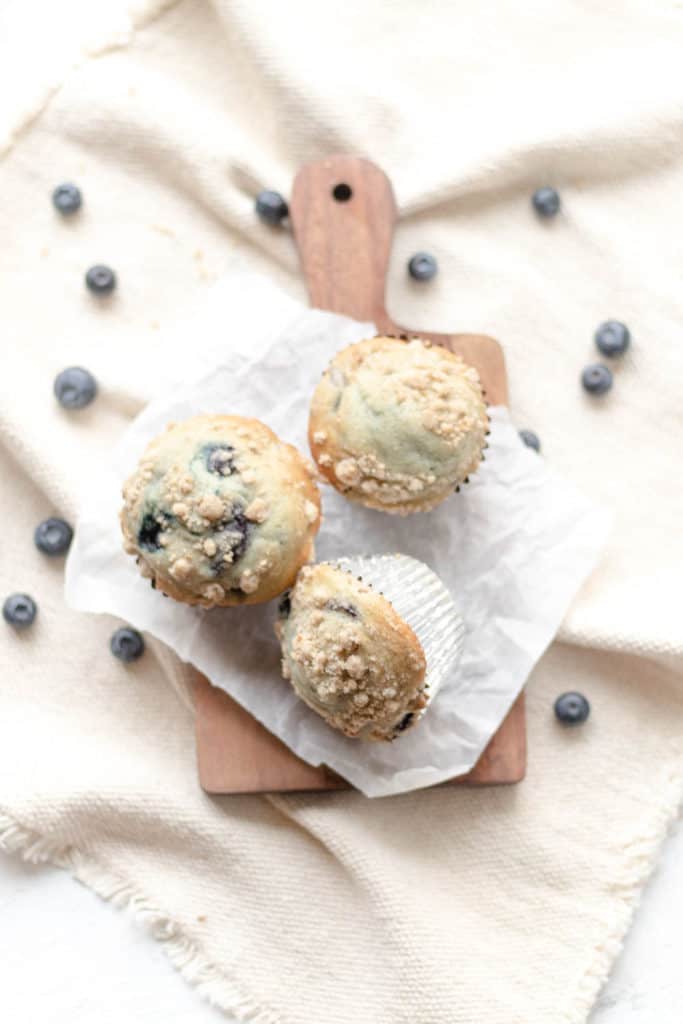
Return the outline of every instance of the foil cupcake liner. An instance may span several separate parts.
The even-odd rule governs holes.
[[[337,559],[330,563],[361,578],[364,582],[383,595],[415,633],[423,648],[427,664],[424,691],[428,703],[421,713],[415,716],[415,724],[425,714],[444,680],[457,666],[465,643],[465,624],[450,593],[442,581],[427,565],[412,557],[400,554],[371,556],[358,556]]]

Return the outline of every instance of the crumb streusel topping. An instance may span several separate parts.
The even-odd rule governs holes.
[[[424,685],[426,665],[423,649],[414,633],[383,596],[348,572],[331,564],[324,563],[301,569],[295,586],[281,606],[281,617],[275,629],[282,644],[282,671],[300,697],[332,726],[350,737],[375,740],[391,740],[417,720],[417,714],[426,704]]]
[[[164,592],[187,603],[207,606],[263,602],[282,592],[293,580],[299,568],[313,557],[313,539],[320,525],[320,501],[308,461],[259,421],[235,416],[205,415],[171,425],[147,447],[134,474],[124,484],[121,518],[125,549],[136,556],[141,573]]]
[[[401,514],[433,508],[477,470],[486,442],[488,419],[478,373],[454,353],[416,338],[409,341],[390,337],[379,337],[353,344],[337,354],[316,389],[312,400],[309,427],[310,448],[321,472],[343,494],[370,507]]]

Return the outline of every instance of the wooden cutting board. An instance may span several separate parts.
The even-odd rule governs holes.
[[[507,405],[508,397],[504,357],[498,341],[480,334],[440,334],[402,326],[393,321],[385,307],[385,283],[397,211],[391,184],[380,168],[366,160],[351,156],[336,156],[305,165],[295,179],[290,206],[290,217],[312,306],[375,323],[379,331],[390,334],[426,337],[455,351],[478,370],[489,403]],[[325,767],[313,767],[300,759],[226,694],[197,673],[196,685],[196,730],[199,776],[202,787],[209,793],[235,793],[346,789],[349,784]],[[523,693],[518,698],[471,773],[452,781],[476,784],[502,784],[519,782],[526,770],[526,731]]]

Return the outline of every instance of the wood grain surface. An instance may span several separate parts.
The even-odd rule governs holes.
[[[385,308],[385,283],[397,213],[391,182],[379,167],[360,157],[339,155],[305,165],[295,179],[290,204],[290,217],[312,306],[359,319],[373,321],[382,333],[425,337],[456,352],[479,371],[488,401],[492,404],[508,404],[508,396],[504,357],[498,341],[485,335],[465,333],[446,334],[422,331],[395,323]],[[209,793],[273,792],[347,789],[349,784],[325,767],[314,767],[301,760],[230,697],[198,674],[195,687],[198,766],[201,785]],[[519,696],[471,773],[452,781],[482,785],[516,783],[524,777],[526,766],[526,732],[523,694]]]
[[[210,684],[204,677],[198,676],[195,689],[197,746],[199,774],[202,788],[209,793],[281,792],[338,789],[349,789],[348,783],[325,766],[315,767],[303,761],[226,693]],[[506,784],[523,779],[526,763],[526,738],[523,701],[518,698],[472,772],[451,781],[455,783],[488,784]]]
[[[385,283],[397,213],[392,184],[382,170],[369,161],[354,156],[336,156],[305,165],[295,179],[290,204],[290,216],[311,304],[315,307],[375,323],[379,331],[391,334],[417,335],[450,348],[479,370],[483,386],[490,404],[509,404],[503,351],[499,343],[488,335],[465,333],[434,333],[398,324],[385,309]],[[348,198],[341,201],[333,197],[341,184],[349,190]]]

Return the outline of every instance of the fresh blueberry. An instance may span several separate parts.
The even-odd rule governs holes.
[[[613,382],[613,376],[608,367],[603,364],[597,363],[588,366],[583,370],[581,378],[582,385],[587,392],[597,395],[601,395],[607,392],[611,389]]]
[[[544,218],[552,218],[559,212],[561,203],[559,194],[556,189],[548,186],[544,186],[535,191],[532,197],[532,204],[538,215]]]
[[[121,627],[114,632],[110,641],[110,648],[113,655],[122,661],[127,662],[131,662],[136,660],[141,657],[144,652],[145,646],[143,637],[138,631],[129,627]]]
[[[558,720],[566,725],[576,725],[585,722],[589,716],[590,712],[590,705],[586,697],[577,692],[567,692],[558,697],[554,705],[555,714]]]
[[[269,190],[263,190],[257,197],[255,203],[255,209],[258,216],[265,222],[271,225],[279,225],[288,215],[288,207],[287,203],[281,194],[275,191]]]
[[[105,265],[93,265],[87,272],[85,276],[85,282],[88,289],[95,294],[102,296],[110,294],[116,286],[116,276],[113,270]]]
[[[45,554],[52,556],[64,554],[69,549],[73,535],[73,530],[67,522],[59,518],[51,517],[39,523],[34,532],[34,541],[37,548]]]
[[[28,594],[16,593],[7,597],[3,605],[3,616],[6,622],[18,629],[22,629],[26,628],[32,624],[37,614],[37,607],[34,601]]]
[[[53,204],[58,212],[64,215],[70,215],[76,212],[80,209],[82,202],[82,195],[80,189],[72,183],[63,183],[56,187],[52,194],[52,198]]]
[[[621,321],[609,320],[600,325],[594,335],[595,342],[600,352],[605,356],[612,357],[624,354],[629,347],[631,339],[629,329]]]
[[[69,409],[80,409],[90,404],[95,397],[97,390],[97,385],[94,377],[90,372],[80,367],[69,367],[59,373],[55,379],[53,388],[56,398],[63,407]]]
[[[519,431],[519,435],[524,444],[539,453],[541,449],[540,439],[536,433],[527,429],[523,429]]]
[[[419,252],[412,256],[408,263],[408,271],[411,277],[416,280],[423,281],[432,279],[438,273],[438,265],[436,260],[431,254],[424,252]]]

